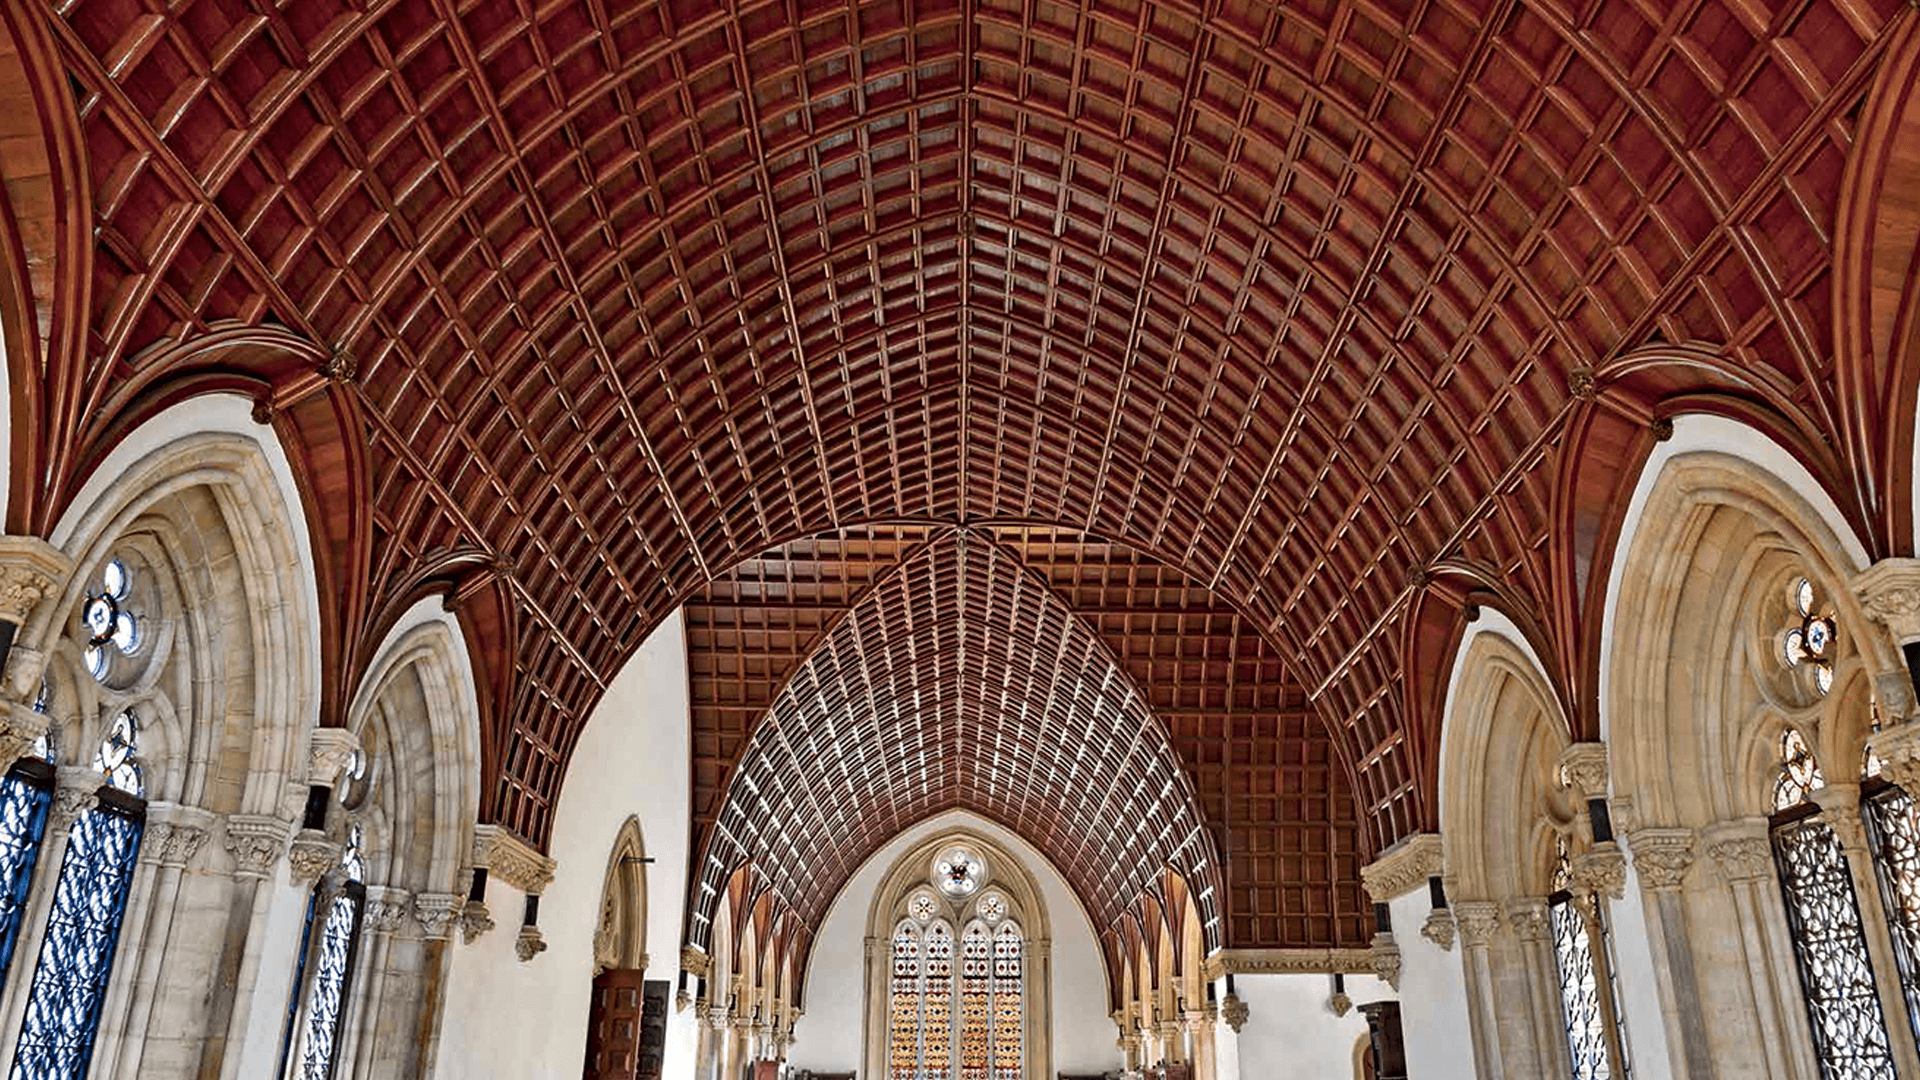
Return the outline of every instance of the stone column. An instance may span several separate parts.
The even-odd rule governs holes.
[[[1769,1076],[1815,1075],[1802,1070],[1813,1062],[1806,1056],[1810,1043],[1791,944],[1790,930],[1785,921],[1766,818],[1750,818],[1717,823],[1705,832],[1706,847],[1721,880],[1732,895],[1738,925],[1726,928],[1739,935],[1754,1026],[1753,1035],[1766,1059]]]
[[[1486,1080],[1505,1080],[1508,1074],[1497,1029],[1497,1018],[1501,1013],[1501,1005],[1496,992],[1491,955],[1492,942],[1500,924],[1498,905],[1491,901],[1457,901],[1450,905],[1458,925],[1469,1005],[1468,1010],[1478,1075]]]
[[[95,1061],[118,1061],[113,1076],[163,1076],[183,1074],[184,1070],[176,1061],[171,1069],[142,1065],[148,1035],[172,1025],[153,1023],[155,1004],[170,993],[204,988],[218,969],[219,949],[185,935],[176,943],[172,930],[181,902],[183,870],[207,843],[214,815],[199,808],[157,802],[148,807],[133,883],[115,957],[114,980],[109,985],[95,1049]],[[188,1039],[196,1032],[177,1032]]]
[[[736,1015],[732,1021],[725,1076],[726,1080],[738,1080],[744,1074],[744,1068],[751,1060],[751,1038],[754,1022],[750,1015]]]
[[[1185,1027],[1182,1021],[1177,1019],[1161,1020],[1158,1027],[1163,1056],[1163,1063],[1168,1064],[1184,1064],[1186,1060],[1183,1052]]]
[[[1629,834],[1628,845],[1641,888],[1658,994],[1675,1076],[1708,1077],[1715,1076],[1699,998],[1699,983],[1694,967],[1681,885],[1695,857],[1696,834],[1693,829],[1644,827]]]
[[[264,936],[272,901],[272,890],[265,887],[284,854],[292,822],[275,816],[238,814],[227,817],[221,843],[232,862],[233,894],[229,910],[227,942],[209,1006],[208,1038],[202,1049],[197,1076],[238,1080],[245,1037],[255,1010],[240,1006],[266,990],[260,983],[263,956],[268,951]]]
[[[1189,1009],[1182,1013],[1188,1047],[1188,1060],[1192,1063],[1194,1080],[1215,1080],[1216,1069],[1211,1038],[1212,1017],[1206,1009]]]
[[[716,1080],[720,1072],[724,1038],[730,1018],[726,1009],[709,1007],[698,1004],[695,1076],[698,1080]]]
[[[391,1058],[403,1052],[399,1045],[380,1046],[379,1027],[387,996],[387,984],[397,937],[411,928],[412,895],[406,890],[384,886],[369,886],[366,890],[366,903],[350,995],[343,1005],[339,1025],[339,1045],[335,1057],[345,1068],[351,1062],[350,1077],[369,1078],[376,1076],[374,1057],[377,1052]]]
[[[1529,1040],[1533,1070],[1540,1077],[1554,1077],[1564,1072],[1570,1059],[1566,1038],[1563,1007],[1560,999],[1556,961],[1553,954],[1551,922],[1545,899],[1538,898],[1508,900],[1503,906],[1503,916],[1514,937],[1529,1006],[1524,1013],[1532,1020]]]
[[[1628,1060],[1622,1037],[1622,1015],[1620,1002],[1615,998],[1614,959],[1608,939],[1608,905],[1623,898],[1626,872],[1625,857],[1615,842],[1607,841],[1575,856],[1570,874],[1575,908],[1583,922],[1595,968],[1596,989],[1606,1021],[1605,1028],[1609,1059],[1617,1073],[1620,1063]]]

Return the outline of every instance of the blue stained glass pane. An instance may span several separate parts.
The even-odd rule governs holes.
[[[322,934],[300,1057],[299,1080],[327,1080],[331,1073],[341,1008],[351,971],[351,959],[359,922],[362,897],[359,887],[350,885],[330,903]]]
[[[83,1080],[87,1072],[143,829],[140,821],[98,807],[80,816],[71,829],[13,1063],[10,1080]]]
[[[275,1076],[285,1076],[295,1034],[300,996],[313,946],[313,927],[320,899],[320,891],[317,887],[309,896],[305,911],[301,940],[293,982],[293,990],[289,998],[281,1054]]]
[[[46,787],[33,783],[16,772],[0,780],[0,986],[4,986],[18,938],[18,932],[43,836],[51,794]]]

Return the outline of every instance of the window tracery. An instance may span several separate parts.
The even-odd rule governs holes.
[[[107,562],[102,569],[97,588],[88,594],[82,605],[82,618],[87,635],[82,655],[88,671],[96,680],[104,683],[111,673],[113,652],[129,657],[138,652],[142,643],[140,622],[131,607],[134,589],[134,576],[122,560],[116,558]]]
[[[1823,696],[1832,689],[1834,678],[1833,656],[1837,633],[1837,622],[1832,614],[1823,612],[1818,607],[1815,587],[1809,578],[1799,577],[1791,588],[1791,598],[1798,620],[1783,632],[1781,639],[1782,658],[1788,668],[1812,671],[1816,691]]]
[[[1565,835],[1557,835],[1553,893],[1548,901],[1549,924],[1573,1080],[1622,1080],[1631,1074],[1625,1052],[1626,1043],[1616,1005],[1617,999],[1602,907],[1590,897],[1578,896],[1574,891],[1570,845]]]
[[[966,930],[963,941],[962,1000],[959,1080],[988,1080],[992,1037],[993,942],[985,926],[975,923]]]
[[[993,1080],[1019,1080],[1021,1073],[1024,1027],[1023,938],[1018,928],[1010,923],[1002,926],[996,934],[993,994],[994,1021],[993,1044]]]
[[[890,1080],[916,1080],[920,1057],[921,1009],[920,937],[912,927],[903,924],[896,932],[893,943],[893,974],[891,990],[891,1032],[888,1059]]]
[[[10,1075],[13,1080],[82,1080],[86,1076],[144,828],[144,776],[137,758],[139,722],[132,710],[116,713],[93,758],[93,768],[103,779],[98,803],[75,819],[69,834]]]

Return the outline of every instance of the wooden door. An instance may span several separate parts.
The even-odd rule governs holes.
[[[584,1080],[639,1080],[640,1037],[645,1000],[643,971],[632,969],[610,969],[593,979]]]

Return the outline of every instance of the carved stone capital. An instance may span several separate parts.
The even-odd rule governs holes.
[[[1383,932],[1373,935],[1370,960],[1373,974],[1387,983],[1397,991],[1402,965],[1402,954],[1392,934]]]
[[[1501,906],[1504,919],[1516,938],[1524,942],[1544,942],[1551,938],[1551,925],[1546,902],[1538,898],[1520,898],[1507,900]]]
[[[199,808],[156,802],[149,806],[141,844],[141,859],[166,867],[181,868],[194,858],[206,844],[211,835],[212,813]]]
[[[1570,744],[1560,755],[1558,764],[1571,785],[1579,789],[1582,798],[1605,798],[1608,792],[1609,774],[1608,752],[1605,744],[1596,741]]]
[[[360,747],[360,741],[357,735],[343,728],[316,728],[311,731],[309,739],[309,776],[315,784],[336,785]]]
[[[1329,998],[1328,1005],[1330,1009],[1336,1017],[1344,1017],[1352,1009],[1353,1003],[1351,997],[1346,993],[1342,991],[1332,993]]]
[[[1418,833],[1407,837],[1362,869],[1363,882],[1370,897],[1375,903],[1388,902],[1426,885],[1428,877],[1441,875],[1443,866],[1443,851],[1440,835],[1433,833]]]
[[[1468,948],[1483,947],[1489,944],[1501,925],[1499,905],[1491,901],[1457,901],[1451,905],[1463,943]]]
[[[691,945],[683,945],[680,954],[680,969],[698,978],[707,978],[711,968],[711,959],[706,952]]]
[[[1456,928],[1454,919],[1449,909],[1438,908],[1432,910],[1421,928],[1421,935],[1438,946],[1444,951],[1450,951],[1454,941]]]
[[[547,945],[541,932],[537,926],[522,926],[516,938],[515,947],[516,954],[522,962],[529,962],[536,956],[547,949]]]
[[[1608,841],[1576,855],[1571,860],[1570,879],[1576,891],[1618,900],[1624,897],[1627,871],[1625,854],[1616,842]]]
[[[0,536],[0,619],[20,626],[40,603],[56,595],[73,570],[73,560],[63,552],[38,536]]]
[[[1719,822],[1706,830],[1703,837],[1709,857],[1722,880],[1731,884],[1770,878],[1774,872],[1771,848],[1765,819],[1755,819]]]
[[[1230,992],[1220,1001],[1220,1016],[1236,1034],[1240,1033],[1250,1016],[1250,1010],[1247,1004],[1235,994]]]
[[[1920,559],[1904,558],[1882,559],[1854,578],[1851,585],[1866,614],[1887,627],[1898,645],[1920,640]]]
[[[1854,852],[1867,852],[1868,840],[1865,826],[1861,816],[1859,784],[1835,782],[1814,790],[1810,796],[1822,808],[1819,816],[1833,831],[1843,850]]]
[[[414,901],[415,915],[426,938],[430,940],[443,940],[449,936],[453,924],[460,912],[463,902],[459,896],[451,893],[423,893],[416,896]]]
[[[86,766],[60,766],[56,772],[56,782],[49,813],[49,824],[54,830],[65,832],[85,813],[98,805],[98,792],[103,779],[99,773]]]
[[[1644,888],[1656,891],[1677,890],[1694,860],[1696,841],[1695,831],[1687,828],[1646,827],[1634,831],[1628,839],[1634,865]]]
[[[681,987],[676,993],[674,1001],[676,1013],[684,1013],[693,1004],[693,998],[691,994],[685,987]]]
[[[407,891],[398,888],[374,886],[367,889],[367,901],[364,919],[365,925],[369,930],[390,935],[402,930],[413,907],[413,899]]]
[[[222,843],[234,863],[235,877],[261,879],[270,876],[274,865],[286,849],[291,823],[276,816],[235,814],[227,817]]]
[[[0,774],[11,768],[14,763],[29,755],[36,741],[46,734],[49,726],[49,718],[28,705],[12,701],[0,702]]]
[[[1896,670],[1876,673],[1873,678],[1874,695],[1880,706],[1885,725],[1896,727],[1904,725],[1915,718],[1916,706],[1912,676],[1904,666]]]
[[[291,880],[297,887],[309,887],[336,864],[344,847],[320,830],[303,829],[293,836],[288,852]]]
[[[496,925],[486,904],[482,901],[468,900],[461,908],[459,918],[463,942],[470,945],[486,933],[494,929]]]
[[[1904,788],[1910,794],[1920,797],[1920,722],[1909,721],[1885,728],[1869,737],[1867,744],[1871,751],[1881,760],[1885,777]]]
[[[541,854],[526,841],[509,830],[497,825],[481,825],[475,827],[472,860],[475,866],[488,868],[491,878],[501,880],[525,894],[540,894],[551,883],[556,864],[554,860]]]

